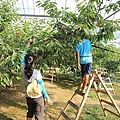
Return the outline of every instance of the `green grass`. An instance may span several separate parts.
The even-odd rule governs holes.
[[[46,88],[50,96],[50,97],[54,102],[55,103],[51,106],[46,106],[45,111],[45,120],[57,120],[58,116],[59,116],[62,109],[66,106],[67,102],[72,96],[74,92],[74,91],[77,87],[77,85],[79,82],[80,78],[81,77],[77,76],[74,77],[74,75],[70,73],[68,74],[59,74],[59,76],[60,82],[56,81],[52,83],[45,81]],[[22,80],[20,79],[13,81],[14,85],[14,88],[12,89],[8,89],[0,87],[0,94],[1,92],[0,99],[0,120],[24,120],[26,115],[27,109],[26,101],[25,98],[24,85]],[[98,99],[96,93],[92,91],[90,91],[89,96],[86,101],[80,116],[80,119],[78,120],[119,120],[119,118],[114,115],[107,112],[108,117],[104,117],[104,113],[98,101]],[[118,86],[118,83],[114,83],[115,95],[112,95],[116,102],[119,108],[120,108],[120,86]],[[68,115],[71,116],[72,120],[73,120],[74,113],[77,111],[70,107],[67,112]],[[76,79],[77,83],[76,85],[73,79]],[[105,98],[106,100],[106,98],[103,94],[103,98]]]

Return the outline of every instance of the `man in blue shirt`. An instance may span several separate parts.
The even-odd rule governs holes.
[[[92,46],[90,40],[86,39],[83,39],[82,43],[75,46],[76,57],[77,61],[77,66],[80,71],[81,69],[82,77],[82,83],[79,87],[79,90],[81,86],[82,87],[81,90],[84,94],[85,92],[85,90],[87,85],[89,81],[89,76],[91,72],[92,66],[92,53],[91,55]]]

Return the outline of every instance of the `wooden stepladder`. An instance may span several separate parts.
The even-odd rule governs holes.
[[[104,116],[107,117],[107,112],[109,112],[120,118],[120,111],[115,102],[109,91],[106,86],[104,82],[103,81],[101,76],[102,72],[98,71],[93,71],[91,72],[92,76],[92,77],[87,88],[86,93],[82,93],[79,89],[76,89],[73,95],[70,100],[68,100],[67,104],[63,110],[61,112],[57,120],[79,120],[80,116],[81,113],[84,106],[85,102],[86,101],[92,85],[93,85],[95,90],[100,103],[104,113]],[[70,117],[70,113],[67,114],[67,109],[68,111],[71,106],[73,110],[74,108],[76,111],[73,119],[73,115],[71,119]],[[80,99],[79,100],[79,105],[78,103],[76,104],[74,100],[74,99],[77,94],[78,97],[78,95],[82,98]],[[106,96],[110,99],[108,100],[104,99],[101,97],[101,93],[102,94],[108,95]],[[102,85],[104,89],[99,89],[98,85],[95,83],[101,83],[101,85]],[[105,106],[109,106],[113,108],[115,109],[113,111],[113,109],[111,110],[107,108],[110,108]],[[71,111],[73,111],[72,109]]]
[[[112,92],[115,96],[115,93],[113,85],[109,77],[107,78],[104,80],[103,80],[105,84],[106,85],[108,90],[111,91],[112,91]],[[99,87],[101,89],[105,89],[101,87],[101,83],[100,82]]]
[[[55,79],[58,81],[59,81],[59,79],[57,73],[56,68],[50,67],[44,72],[43,77],[43,79],[50,80],[51,80],[52,84]]]

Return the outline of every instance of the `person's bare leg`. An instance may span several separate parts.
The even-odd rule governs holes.
[[[84,77],[83,81],[84,79],[82,89],[84,92],[86,88],[88,83],[89,83],[89,75],[84,75]]]
[[[83,85],[84,77],[82,77],[82,81],[80,82],[78,86],[78,90],[82,90]]]

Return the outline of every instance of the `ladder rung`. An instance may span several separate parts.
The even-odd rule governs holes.
[[[68,103],[74,108],[78,111],[79,108],[76,104],[69,100]]]
[[[101,99],[101,102],[103,102],[110,105],[114,107],[114,104],[110,102],[103,99]]]
[[[112,88],[106,88],[109,90],[115,90]]]
[[[106,88],[109,90],[115,90],[112,88]],[[102,90],[104,90],[104,88],[99,88]]]
[[[43,79],[53,80],[52,79],[52,78],[47,77],[43,77]]]
[[[46,75],[57,77],[56,76],[56,75],[51,73],[47,73],[43,75],[47,76]]]
[[[67,120],[71,120],[62,110],[61,115],[63,115],[63,117]]]
[[[95,82],[102,82],[98,79],[94,79]]]
[[[106,94],[108,93],[104,90],[102,90],[98,89],[97,92],[100,92],[104,94]]]
[[[102,72],[100,71],[91,71],[92,74],[102,74]]]
[[[104,83],[107,85],[111,85],[112,87],[112,83]]]
[[[76,91],[75,89],[75,93],[80,95],[83,96],[86,94],[84,93],[83,93],[77,89]]]
[[[115,115],[120,118],[120,115],[115,113],[114,112],[109,110],[110,109],[104,108],[104,111],[107,111]]]

